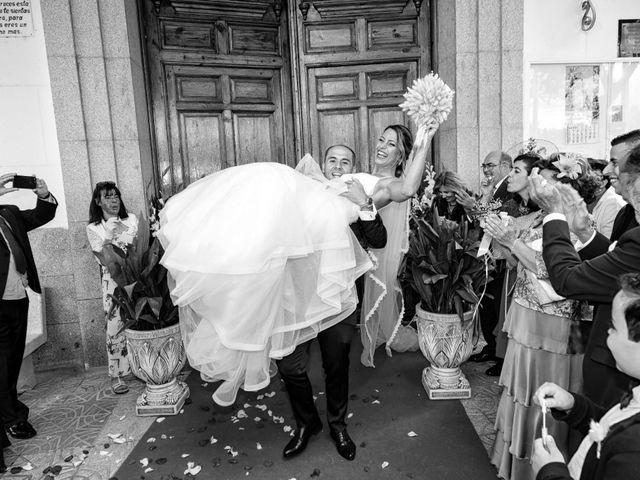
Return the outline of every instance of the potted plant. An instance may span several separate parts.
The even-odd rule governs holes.
[[[416,292],[421,301],[415,307],[419,344],[430,365],[423,370],[422,381],[430,399],[470,398],[470,385],[459,366],[468,359],[478,335],[477,314],[479,303],[495,265],[488,255],[477,258],[480,230],[469,227],[469,222],[456,223],[440,217],[435,206],[431,204],[433,171],[429,169],[427,173],[427,187],[420,201],[415,201],[411,212],[409,245],[402,272],[402,281]]]
[[[167,282],[167,271],[159,262],[162,255],[162,250],[159,240],[152,235],[149,223],[144,215],[140,215],[138,233],[131,244],[124,250],[115,245],[106,245],[101,253],[96,253],[102,264],[106,265],[117,286],[112,296],[113,308],[119,308],[124,324],[123,328],[127,341],[127,354],[133,373],[147,384],[145,391],[137,398],[136,413],[141,416],[178,414],[189,394],[189,386],[176,378],[187,361],[179,327],[178,308],[172,303]],[[159,205],[155,199],[152,203],[152,221]]]

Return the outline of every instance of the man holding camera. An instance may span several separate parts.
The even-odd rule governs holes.
[[[37,293],[41,291],[35,264],[27,232],[45,224],[54,218],[57,206],[56,200],[50,193],[44,180],[33,177],[18,177],[23,183],[14,180],[15,174],[0,175],[0,196],[18,190],[18,187],[31,189],[38,196],[35,208],[28,210],[21,210],[14,205],[0,204],[0,419],[3,431],[0,435],[0,446],[9,445],[4,429],[15,438],[24,439],[36,436],[36,431],[27,421],[29,408],[17,399],[17,383],[25,347],[29,302],[26,291],[27,286]],[[12,182],[12,188],[6,187]]]

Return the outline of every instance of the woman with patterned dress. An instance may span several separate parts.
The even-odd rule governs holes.
[[[538,386],[548,380],[572,391],[580,391],[582,384],[582,359],[590,325],[590,311],[585,303],[565,299],[557,295],[547,280],[548,276],[541,253],[543,212],[533,212],[507,223],[496,217],[487,219],[485,230],[518,260],[514,295],[503,328],[509,338],[500,380],[503,390],[496,417],[496,437],[491,454],[491,462],[498,468],[498,476],[503,479],[522,480],[534,478],[530,463],[535,438],[540,436],[541,410],[532,404],[532,397]],[[532,168],[526,168],[516,158],[513,170],[508,179],[510,189],[524,198],[528,197],[528,176]],[[550,421],[547,427],[565,456],[568,449],[569,429],[561,422]],[[556,182],[559,171],[549,160],[540,160],[533,165],[548,182]],[[584,183],[574,182],[582,195],[591,183],[586,179]]]
[[[101,252],[105,244],[113,244],[126,252],[128,246],[133,242],[138,230],[138,220],[135,215],[128,213],[121,198],[121,194],[114,182],[99,182],[94,189],[89,210],[90,220],[86,228],[88,240],[92,251]],[[106,266],[100,264],[103,302],[106,324],[106,341],[108,364],[108,373],[111,378],[112,391],[117,394],[127,393],[129,389],[125,377],[131,377],[131,371],[127,356],[126,340],[123,332],[120,332],[123,324],[118,308],[114,308],[110,295],[114,293],[116,285]]]

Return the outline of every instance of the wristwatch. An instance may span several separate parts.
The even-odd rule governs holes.
[[[373,211],[373,201],[372,197],[368,197],[366,202],[360,205],[360,210]]]

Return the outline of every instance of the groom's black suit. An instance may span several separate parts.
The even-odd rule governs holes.
[[[593,324],[586,349],[583,363],[584,393],[593,402],[603,407],[607,407],[619,401],[620,397],[627,387],[632,378],[617,370],[615,360],[606,344],[611,317],[611,303],[619,288],[618,279],[621,274],[640,271],[640,227],[633,228],[621,235],[616,246],[611,252],[606,251],[611,243],[602,235],[596,232],[596,237],[577,254],[570,239],[568,224],[561,220],[551,220],[543,226],[543,256],[552,285],[557,293],[571,299],[588,301],[595,304]],[[580,257],[590,259],[581,262]]]
[[[325,376],[327,411],[327,419],[332,432],[343,432],[346,427],[345,418],[347,410],[348,398],[349,357],[351,341],[357,324],[357,316],[355,312],[339,323],[319,333],[317,338],[320,346]],[[278,368],[287,390],[298,428],[307,428],[322,424],[314,403],[312,387],[307,374],[307,366],[311,341],[300,345],[290,354],[277,362]],[[375,219],[370,221],[358,220],[350,226],[363,248],[382,248],[386,245],[387,237],[386,230],[379,215],[376,215]]]

